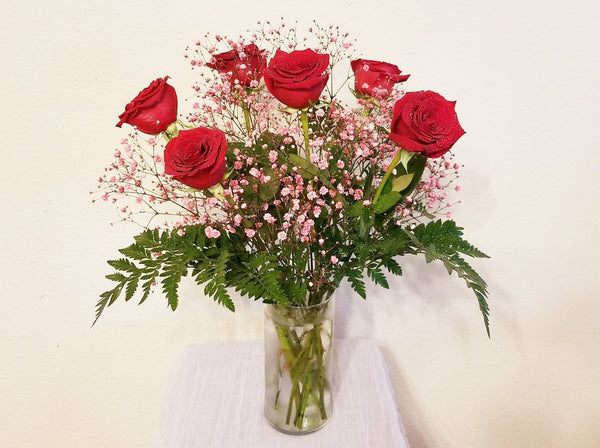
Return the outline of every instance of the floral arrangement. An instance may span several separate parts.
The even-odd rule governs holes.
[[[144,301],[159,284],[172,310],[178,308],[178,284],[187,274],[204,287],[204,293],[233,311],[232,291],[268,303],[307,306],[323,303],[344,280],[364,299],[366,295],[365,278],[387,289],[386,273],[402,275],[397,256],[423,254],[428,262],[436,260],[463,279],[476,296],[489,335],[486,283],[463,257],[488,257],[464,239],[462,229],[451,218],[452,194],[460,189],[456,183],[460,167],[450,150],[465,132],[459,123],[453,102],[432,91],[403,91],[402,84],[410,78],[394,64],[354,57],[354,42],[336,27],[311,26],[307,38],[299,38],[295,28],[259,22],[258,30],[236,40],[209,34],[186,50],[186,57],[197,76],[189,113],[178,113],[178,95],[166,76],[155,80],[127,105],[116,126],[133,126],[100,178],[98,198],[116,204],[123,220],[138,222],[144,229],[130,246],[120,250],[122,257],[108,262],[116,271],[106,277],[117,284],[100,296],[95,319],[119,297]],[[345,93],[354,104],[348,107]]]

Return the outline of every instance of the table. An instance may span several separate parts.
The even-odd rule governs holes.
[[[271,427],[263,415],[264,393],[264,351],[262,342],[198,344],[191,345],[182,354],[167,387],[152,448],[198,448],[203,447],[230,448],[277,448],[312,447],[408,448],[408,444],[401,418],[398,412],[387,369],[380,350],[374,341],[364,339],[350,340],[337,338],[334,343],[333,410],[330,420],[325,427],[314,433],[299,436],[282,434]]]

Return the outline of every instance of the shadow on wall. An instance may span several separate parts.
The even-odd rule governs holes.
[[[394,279],[390,277],[390,289],[386,290],[367,283],[367,292],[368,298],[365,302],[354,292],[348,284],[344,284],[336,291],[336,338],[364,338],[377,340],[382,326],[386,327],[390,323],[385,321],[385,316],[396,316],[399,320],[403,320],[412,313],[404,308],[424,308],[420,312],[426,313],[430,311],[430,307],[442,304],[420,303],[418,299],[415,303],[400,303],[399,297],[408,297],[411,290],[410,296],[419,297],[419,281],[408,281],[404,278]],[[404,375],[392,352],[381,344],[379,345],[390,376],[395,395],[395,402],[411,448],[443,448],[447,445],[434,436],[421,411],[420,406],[411,392]],[[407,266],[419,261],[406,259],[401,262]],[[414,266],[409,267],[411,271]]]
[[[435,441],[431,432],[427,425],[418,405],[411,393],[400,369],[393,356],[385,347],[381,347],[382,353],[388,369],[390,377],[392,378],[394,390],[396,395],[395,400],[406,431],[406,434],[411,448],[443,448],[446,444]]]

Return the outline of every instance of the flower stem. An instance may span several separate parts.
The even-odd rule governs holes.
[[[313,328],[307,331],[299,337],[294,330],[280,325],[276,325],[276,330],[280,344],[280,349],[285,361],[285,368],[290,376],[291,388],[286,414],[286,424],[292,424],[300,430],[305,426],[305,414],[310,403],[316,401],[322,420],[327,419],[327,411],[325,405],[325,374],[324,351],[322,346],[321,333],[323,329],[321,324],[315,324]]]
[[[396,166],[400,160],[403,151],[404,151],[401,147],[395,156],[387,169],[381,182],[376,192],[373,200],[373,204],[376,204],[378,200],[387,181],[391,175]]]
[[[310,146],[308,121],[307,108],[305,108],[301,110],[301,120],[303,129],[304,137],[305,149],[305,153],[306,159],[310,161]]]
[[[317,376],[319,388],[319,409],[321,414],[321,418],[325,420],[327,417],[327,413],[325,408],[325,404],[324,400],[325,396],[325,379],[323,359],[324,354],[321,337],[319,333],[315,331],[315,352],[317,359]]]
[[[252,129],[250,118],[250,114],[248,109],[247,108],[243,108],[244,117],[245,121],[246,128],[249,135]]]

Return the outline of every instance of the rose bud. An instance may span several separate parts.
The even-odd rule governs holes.
[[[289,107],[299,109],[307,107],[311,102],[316,104],[330,76],[326,71],[329,65],[329,55],[316,53],[309,49],[288,53],[278,49],[265,70],[264,75],[265,84],[272,95],[281,102]]]
[[[448,101],[440,94],[430,91],[408,92],[395,103],[391,127],[390,138],[406,151],[423,153],[427,158],[434,158],[439,157],[446,153],[465,132],[460,125],[455,110],[455,101]]]
[[[410,75],[401,75],[401,72],[397,66],[389,63],[363,59],[360,59],[351,61],[351,65],[355,78],[355,91],[360,94],[382,99],[386,98],[390,95],[395,84],[406,81]]]
[[[164,154],[165,168],[165,173],[172,176],[178,181],[193,188],[201,190],[214,186],[221,181],[225,172],[226,164],[225,156],[227,149],[226,135],[222,131],[201,127],[193,129],[180,131],[178,135],[167,143]]]
[[[220,73],[228,75],[230,82],[234,83],[237,80],[242,86],[247,87],[251,86],[252,81],[259,81],[263,74],[267,61],[265,50],[260,50],[254,43],[243,47],[241,52],[235,49],[222,53],[213,56],[213,60],[207,66],[218,71]]]
[[[152,135],[156,135],[164,131],[173,123],[177,120],[177,96],[174,88],[167,83],[168,76],[154,80],[148,87],[143,90],[125,107],[125,111],[119,116],[120,121],[115,125],[120,128],[124,122],[136,127],[141,132]]]

